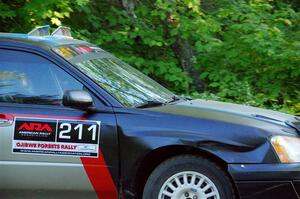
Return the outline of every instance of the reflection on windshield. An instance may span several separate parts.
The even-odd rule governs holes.
[[[146,102],[155,100],[158,101],[165,102],[171,99],[173,95],[172,93],[154,81],[135,69],[123,62],[113,57],[108,58],[100,58],[89,60],[83,61],[76,64],[78,68],[105,89],[125,106],[132,107]]]

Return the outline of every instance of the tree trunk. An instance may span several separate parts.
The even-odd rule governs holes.
[[[135,6],[135,2],[132,0],[120,0],[121,6],[125,9],[129,16],[134,17],[132,18],[136,18],[135,11],[134,13]]]
[[[176,41],[172,46],[176,56],[183,70],[192,78],[195,89],[199,92],[203,92],[205,88],[205,84],[200,79],[201,70],[197,68],[196,67],[197,62],[195,48],[191,45],[190,45],[188,41],[183,39],[179,36],[178,37]]]
[[[196,53],[193,46],[189,44],[189,42],[183,39],[179,36],[178,37],[175,43],[172,47],[179,62],[181,67],[193,80],[194,86],[197,91],[200,92],[204,91],[205,87],[205,84],[199,79],[200,73],[201,75],[201,70],[196,68],[197,61],[196,57]],[[135,12],[134,10],[136,5],[134,0],[119,0],[121,6],[125,9],[129,16],[136,18]],[[169,23],[167,22],[162,22],[165,24],[165,28],[168,29],[166,23]],[[168,32],[168,30],[165,31]]]

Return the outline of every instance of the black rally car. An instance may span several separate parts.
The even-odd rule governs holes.
[[[89,198],[112,199],[116,198],[171,199],[284,199],[296,199],[300,193],[300,159],[299,118],[287,114],[240,105],[179,97],[109,53],[90,43],[73,39],[68,28],[60,27],[50,35],[47,25],[36,29],[27,34],[0,33],[0,198]]]

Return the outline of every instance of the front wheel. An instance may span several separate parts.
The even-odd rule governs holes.
[[[160,164],[152,173],[148,179],[144,188],[143,199],[234,199],[235,197],[234,190],[230,181],[230,180],[223,170],[214,163],[208,160],[196,156],[188,155],[178,156],[167,160]]]

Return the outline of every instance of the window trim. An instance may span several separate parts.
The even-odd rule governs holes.
[[[0,107],[11,108],[18,108],[35,109],[43,109],[47,110],[52,109],[50,110],[65,111],[80,111],[85,112],[87,111],[77,109],[75,108],[63,106],[50,105],[34,104],[28,104],[12,103],[0,102]],[[96,101],[95,104],[97,108],[97,110],[101,110],[102,113],[104,111],[111,112],[111,107],[104,106],[101,104],[100,106],[97,99],[97,103]]]

